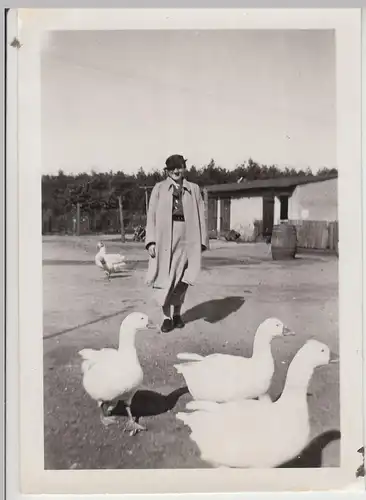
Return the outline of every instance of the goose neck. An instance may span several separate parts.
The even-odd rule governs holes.
[[[256,354],[260,353],[264,353],[271,354],[271,346],[270,348],[271,340],[271,336],[263,332],[259,332],[255,337],[253,345],[253,356]]]
[[[299,403],[303,403],[307,404],[307,390],[314,368],[311,364],[305,363],[300,359],[294,359],[289,367],[288,371],[285,385],[284,390],[280,399],[285,400],[289,398],[293,401],[296,399]]]
[[[129,327],[124,327],[122,326],[120,330],[119,339],[119,349],[117,350],[124,350],[127,348],[135,348],[135,341],[136,329]]]

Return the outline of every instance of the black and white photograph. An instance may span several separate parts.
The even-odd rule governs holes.
[[[363,481],[363,447],[360,418],[355,418],[353,431],[347,421],[362,406],[358,383],[351,382],[360,377],[359,360],[352,361],[361,337],[357,292],[344,279],[345,274],[357,287],[357,247],[361,239],[358,214],[349,219],[351,203],[358,204],[358,158],[345,166],[340,136],[353,112],[342,125],[339,101],[346,91],[339,82],[341,39],[335,27],[307,26],[266,24],[241,27],[234,14],[219,28],[205,24],[179,25],[177,13],[159,29],[141,21],[119,29],[111,14],[111,28],[83,27],[78,11],[69,10],[44,28],[33,54],[37,53],[38,90],[29,89],[25,99],[37,94],[36,144],[38,155],[36,181],[30,181],[30,170],[23,178],[25,212],[33,195],[32,213],[39,216],[33,230],[27,225],[27,249],[39,237],[37,264],[40,312],[37,362],[37,379],[40,384],[42,460],[44,473],[61,474],[58,489],[74,471],[83,471],[84,484],[97,471],[133,471],[138,491],[166,492],[168,487],[144,472],[213,473],[202,479],[197,491],[212,491],[212,485],[227,491],[218,475],[237,474],[268,474],[268,486],[281,477],[279,489],[299,489],[316,485],[338,480],[342,488],[343,467],[347,467],[346,482]],[[28,11],[22,16],[19,43],[28,44],[22,35],[38,14]],[[133,492],[119,478],[113,492]],[[29,338],[22,354],[31,358]],[[30,467],[31,453],[22,462]],[[187,484],[180,491],[196,491]],[[349,372],[348,384],[341,379]],[[107,9],[99,19],[107,20]]]

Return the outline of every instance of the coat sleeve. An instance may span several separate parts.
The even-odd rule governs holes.
[[[146,250],[151,244],[156,244],[156,214],[158,199],[159,187],[157,183],[152,190],[150,197],[148,208],[146,228],[145,246]]]
[[[201,246],[203,251],[207,249],[207,229],[205,215],[204,201],[199,187],[196,183],[197,202],[198,206],[198,213],[200,226],[201,240]]]

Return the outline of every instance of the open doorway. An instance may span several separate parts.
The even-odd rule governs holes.
[[[262,233],[264,237],[267,237],[272,235],[273,226],[274,222],[274,197],[263,197],[263,228]]]
[[[280,220],[288,220],[288,196],[280,196]]]
[[[219,229],[220,235],[225,235],[229,230],[230,232],[230,226],[231,222],[230,219],[231,203],[231,199],[229,198],[221,198],[220,205],[220,224]]]

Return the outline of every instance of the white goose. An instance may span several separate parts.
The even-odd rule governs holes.
[[[102,411],[102,424],[107,425],[115,420],[111,413],[120,400],[125,403],[128,416],[128,421],[125,428],[133,435],[145,428],[134,421],[131,411],[131,404],[133,397],[143,380],[143,372],[139,362],[135,346],[135,335],[138,330],[149,328],[147,315],[139,312],[130,313],[121,323],[119,335],[119,349],[105,348],[100,350],[86,349],[80,350],[79,355],[83,358],[82,367],[84,388],[91,398],[96,400]]]
[[[239,399],[250,399],[264,396],[270,385],[274,371],[274,362],[271,350],[271,341],[275,336],[294,335],[279,319],[269,318],[259,326],[255,335],[252,358],[247,358],[240,356],[217,353],[205,357],[191,353],[181,353],[176,356],[182,360],[186,360],[190,362],[173,365],[177,371],[182,374],[185,379],[188,389],[194,399],[218,402],[224,402]]]
[[[98,252],[95,257],[95,263],[99,268],[103,269],[109,281],[111,274],[121,272],[126,265],[125,259],[126,259],[124,255],[118,254],[106,254],[106,245],[102,242],[97,243]]]
[[[248,400],[235,401],[220,404],[208,401],[191,401],[185,407],[190,410],[199,410],[192,413],[177,412],[176,418],[191,428],[191,438],[197,445],[200,450],[202,459],[215,466],[250,468],[270,468],[278,466],[297,456],[308,443],[310,426],[307,399],[307,387],[315,367],[331,363],[329,347],[315,340],[309,340],[296,354],[289,368],[284,390],[280,398],[273,404],[269,398],[264,401]]]

